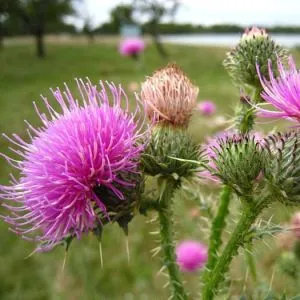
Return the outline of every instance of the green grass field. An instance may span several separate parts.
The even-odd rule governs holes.
[[[102,246],[105,267],[101,268],[97,242],[91,235],[73,243],[67,257],[66,265],[63,272],[64,249],[59,247],[48,253],[36,254],[29,258],[25,258],[34,250],[34,245],[21,239],[8,231],[8,225],[0,221],[0,300],[55,300],[144,299],[168,299],[168,289],[163,287],[166,281],[163,275],[157,274],[161,266],[159,256],[152,257],[150,251],[157,246],[156,237],[148,233],[156,229],[157,224],[149,222],[152,216],[147,217],[137,216],[130,225],[129,243],[130,259],[128,263],[126,251],[126,239],[116,224],[105,228]],[[166,62],[160,59],[153,47],[149,46],[142,58],[142,63],[137,66],[132,60],[120,57],[117,46],[112,44],[78,45],[48,44],[48,57],[44,60],[38,60],[34,55],[34,48],[30,45],[15,45],[6,46],[0,53],[0,131],[8,134],[17,133],[22,136],[27,136],[23,120],[29,120],[34,124],[40,124],[32,106],[32,101],[40,102],[40,94],[50,96],[49,87],[62,86],[65,81],[70,87],[75,87],[74,78],[88,76],[92,81],[105,80],[122,83],[126,90],[131,81],[141,82],[157,68],[164,66]],[[226,50],[221,48],[174,46],[169,45],[170,61],[178,63],[200,89],[199,99],[211,99],[216,102],[218,109],[217,114],[230,118],[239,97],[238,92],[232,85],[222,65]],[[289,293],[294,293],[298,290],[295,282],[278,273],[269,262],[278,252],[273,241],[268,240],[268,246],[262,243],[256,245],[254,251],[259,261],[259,281],[270,287],[272,274],[275,272],[272,288],[277,292],[285,290]],[[192,217],[190,212],[196,205],[190,198],[177,196],[176,203],[178,238],[192,238],[205,241],[207,237],[203,232],[204,226],[199,217]],[[239,294],[244,290],[248,295],[252,295],[253,284],[245,282],[246,266],[244,256],[235,260],[232,275],[233,281],[231,289],[232,295]],[[215,130],[211,128],[212,119],[205,119],[195,112],[189,131],[198,142]],[[196,297],[200,277],[196,274],[184,274],[191,297]],[[272,209],[267,215],[274,215],[274,219],[285,221],[289,218],[290,210],[281,207]],[[4,159],[0,159],[0,184],[7,183],[10,170]],[[8,143],[1,137],[0,144],[0,151],[9,154]],[[296,52],[296,59],[300,57]]]

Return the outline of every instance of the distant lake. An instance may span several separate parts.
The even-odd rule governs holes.
[[[232,47],[238,42],[241,36],[240,34],[177,34],[171,35],[161,35],[161,41],[168,43],[178,44],[195,45],[220,46]],[[272,37],[277,43],[287,47],[292,47],[300,45],[300,34],[271,34]]]

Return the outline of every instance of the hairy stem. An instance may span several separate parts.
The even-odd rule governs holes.
[[[212,300],[217,293],[220,283],[224,280],[224,276],[228,270],[230,264],[234,256],[238,254],[239,248],[243,246],[247,240],[247,235],[252,225],[256,219],[259,214],[266,205],[266,201],[262,201],[258,203],[253,202],[252,204],[245,207],[242,214],[240,219],[225,248],[221,256],[217,262],[214,268],[210,273],[207,279],[206,279],[202,294],[202,300]]]
[[[220,198],[220,204],[216,215],[213,221],[211,231],[209,244],[208,259],[206,266],[206,271],[203,276],[204,282],[210,272],[213,268],[216,262],[218,257],[218,253],[219,249],[222,244],[222,232],[225,227],[226,223],[226,218],[229,212],[228,208],[229,206],[231,194],[231,188],[227,186],[224,186],[221,193]]]
[[[177,187],[177,182],[173,179],[168,179],[164,190],[161,195],[160,202],[160,208],[158,212],[160,224],[161,246],[163,250],[164,254],[163,262],[168,271],[170,284],[172,291],[172,299],[181,300],[188,299],[181,278],[179,269],[176,260],[175,248],[174,241],[173,222],[172,199],[175,191]]]
[[[252,243],[250,243],[245,250],[246,258],[249,269],[253,282],[256,283],[257,281],[257,273],[256,266],[252,251],[253,246]]]

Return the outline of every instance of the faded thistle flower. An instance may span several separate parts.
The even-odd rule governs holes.
[[[295,205],[300,203],[300,135],[299,131],[293,131],[285,134],[279,133],[268,136],[265,140],[265,149],[268,151],[270,158],[266,168],[265,175],[269,183],[269,190],[271,197],[285,204]]]
[[[190,80],[176,64],[169,64],[168,66],[157,71],[142,84],[141,91],[141,99],[145,102],[146,112],[150,120],[155,123],[169,124],[177,126],[186,126],[188,123],[193,110],[196,104],[196,100],[198,95],[198,88],[193,85]]]
[[[61,112],[55,110],[50,104],[47,98],[43,98],[48,114],[42,113],[35,107],[42,122],[42,127],[36,128],[26,122],[30,138],[29,143],[15,133],[12,137],[5,136],[16,149],[11,150],[21,158],[17,159],[2,154],[10,165],[19,170],[19,179],[12,178],[9,186],[0,186],[0,199],[7,200],[7,204],[3,204],[11,213],[2,218],[12,226],[12,230],[16,233],[42,243],[38,250],[48,250],[65,239],[74,237],[81,238],[84,233],[96,230],[109,220],[119,221],[120,225],[125,228],[132,215],[132,207],[138,199],[136,188],[140,189],[142,181],[139,172],[139,159],[144,147],[142,141],[145,134],[142,130],[143,122],[135,122],[135,113],[129,113],[127,98],[121,86],[116,87],[113,83],[101,84],[100,90],[89,82],[77,81],[78,91],[81,96],[80,101],[74,98],[67,86],[62,93],[58,88],[52,92]],[[125,108],[120,107],[124,104]]]
[[[227,57],[224,61],[224,65],[226,69],[236,85],[240,87],[244,87],[250,86],[259,90],[261,90],[260,80],[259,79],[256,70],[256,64],[259,64],[263,76],[268,78],[268,59],[273,63],[275,63],[278,57],[284,60],[287,55],[287,50],[276,44],[269,36],[264,29],[260,29],[254,26],[252,29],[246,29],[239,43],[234,49],[227,53]]]
[[[208,258],[207,247],[203,244],[197,241],[191,240],[185,240],[183,241],[177,245],[176,250],[176,259],[177,263],[180,267],[181,271],[188,272],[194,272],[202,268],[203,268],[206,263]]]
[[[280,59],[277,60],[277,64],[279,72],[279,75],[276,79],[276,73],[274,74],[272,67],[272,63],[273,62],[269,61],[269,76],[266,78],[262,72],[259,63],[257,66],[257,71],[263,88],[263,92],[261,94],[262,98],[268,103],[272,105],[276,110],[269,110],[259,106],[258,110],[259,114],[264,117],[271,118],[283,118],[291,120],[298,122],[300,121],[300,71],[296,69],[296,65],[292,57],[290,55],[288,62],[289,68],[284,68],[283,63]]]
[[[266,160],[265,153],[263,145],[255,135],[248,135],[235,134],[221,138],[216,141],[216,145],[207,150],[213,152],[210,154],[212,162],[207,166],[213,176],[217,176],[223,183],[232,187],[238,194],[243,196],[251,194],[256,184],[259,180],[264,172]]]

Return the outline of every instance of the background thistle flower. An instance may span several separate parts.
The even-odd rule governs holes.
[[[141,91],[141,99],[145,102],[146,112],[149,118],[152,122],[184,126],[188,124],[190,117],[195,106],[198,93],[198,88],[193,85],[190,80],[176,64],[169,64],[168,66],[157,71],[142,84]]]
[[[177,263],[180,267],[181,270],[185,272],[194,272],[200,269],[204,266],[207,261],[208,254],[207,253],[207,247],[203,244],[197,241],[193,240],[184,240],[177,245],[176,249]]]
[[[234,49],[227,53],[227,57],[224,61],[224,65],[235,84],[240,87],[249,85],[255,88],[261,89],[260,81],[256,71],[256,64],[259,64],[263,76],[268,78],[268,59],[274,64],[279,56],[283,61],[287,55],[287,50],[276,44],[269,36],[264,29],[260,29],[254,26],[251,30],[247,29],[246,30],[237,46]]]
[[[285,204],[290,204],[294,205],[300,203],[300,135],[298,131],[295,131],[284,134],[280,133],[274,135],[270,135],[265,141],[266,148],[268,151],[271,159],[270,159],[266,169],[265,175],[269,183],[270,193],[274,199],[278,200]]]
[[[299,122],[300,120],[300,72],[297,70],[295,62],[291,55],[288,60],[289,69],[285,69],[282,61],[278,57],[277,63],[279,74],[278,78],[272,68],[272,61],[268,61],[268,69],[269,73],[267,77],[263,73],[259,64],[257,66],[257,72],[263,88],[263,91],[260,96],[268,103],[278,110],[268,110],[258,106],[258,111],[261,116],[269,118],[284,118]]]
[[[22,160],[16,160],[2,154],[12,166],[20,170],[20,179],[13,178],[10,186],[0,186],[1,198],[8,200],[10,204],[4,204],[12,213],[3,219],[11,225],[17,234],[33,236],[35,231],[39,232],[34,239],[42,243],[41,249],[48,250],[68,236],[74,236],[80,238],[85,233],[94,229],[101,224],[104,216],[109,218],[110,210],[119,213],[114,205],[113,198],[120,204],[127,197],[126,189],[135,189],[136,183],[131,174],[139,173],[139,158],[145,146],[139,142],[143,139],[142,124],[134,121],[135,114],[129,113],[128,107],[123,110],[121,106],[123,98],[128,99],[121,87],[117,87],[113,84],[106,84],[113,98],[112,105],[109,101],[109,97],[103,84],[100,91],[89,82],[85,83],[78,80],[78,89],[82,97],[82,106],[72,95],[67,85],[63,93],[58,89],[52,92],[62,111],[56,112],[45,97],[43,99],[50,115],[49,119],[45,114],[37,112],[44,125],[37,129],[27,123],[30,133],[31,141],[27,142],[15,134],[12,138],[4,136],[13,144],[20,148],[12,151],[20,156]]]
[[[134,59],[138,59],[139,55],[144,51],[145,47],[145,43],[142,39],[138,38],[128,38],[122,41],[121,41],[119,49],[121,55],[126,56],[130,56]]]
[[[222,138],[217,141],[217,146],[211,148],[216,155],[212,159],[215,165],[214,168],[209,168],[212,174],[220,178],[223,183],[233,188],[239,195],[246,196],[253,191],[255,181],[264,171],[266,160],[265,152],[261,144],[254,135],[241,135],[237,134],[229,137]]]

